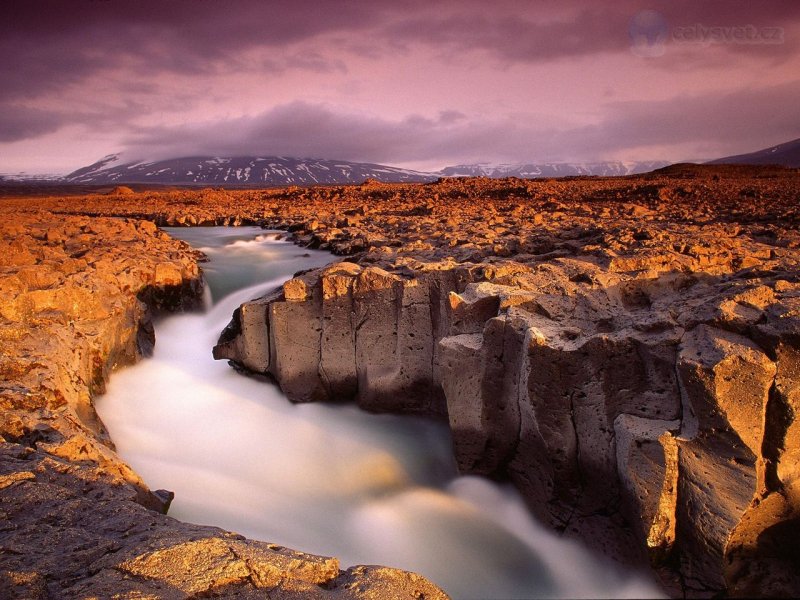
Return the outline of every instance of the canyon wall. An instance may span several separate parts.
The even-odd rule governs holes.
[[[267,297],[241,305],[214,350],[215,357],[274,378],[293,402],[353,400],[370,411],[418,413],[447,417],[453,434],[454,452],[461,472],[511,478],[540,518],[625,563],[649,560],[675,594],[750,593],[797,588],[796,557],[773,550],[797,528],[798,508],[796,392],[800,383],[800,284],[795,256],[756,242],[716,236],[711,244],[705,232],[675,230],[669,248],[632,257],[563,256],[526,264],[507,260],[459,265],[446,261],[424,262],[392,272],[371,264],[340,262],[322,270],[300,274]]]

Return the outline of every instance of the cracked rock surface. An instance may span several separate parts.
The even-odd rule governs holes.
[[[337,559],[310,555],[210,527],[185,524],[165,515],[172,494],[163,490],[152,492],[119,457],[93,406],[93,395],[101,393],[111,370],[149,353],[154,343],[151,315],[154,311],[190,308],[203,292],[195,251],[162,233],[151,222],[53,214],[27,206],[21,211],[0,203],[0,294],[0,372],[0,598],[143,598],[178,599],[204,597],[243,598],[445,598],[440,589],[418,575],[390,568],[361,566],[341,571]]]

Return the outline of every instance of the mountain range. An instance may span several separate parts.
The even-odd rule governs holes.
[[[92,164],[64,176],[29,176],[23,174],[0,176],[0,183],[30,182],[54,184],[110,185],[127,184],[242,186],[270,186],[336,184],[357,184],[369,179],[385,182],[428,182],[443,177],[533,178],[575,176],[617,176],[644,173],[667,166],[666,161],[630,162],[614,161],[575,163],[522,163],[500,164],[480,163],[449,166],[437,171],[425,172],[378,164],[335,160],[296,158],[280,156],[237,156],[231,157],[199,156],[149,160],[130,160],[122,154],[111,154]],[[725,157],[711,161],[706,164],[739,164],[762,165],[774,164],[790,167],[800,167],[800,138],[752,153]]]
[[[421,182],[432,181],[441,177],[480,176],[493,178],[512,177],[526,178],[589,175],[613,176],[640,173],[664,166],[667,162],[626,162],[493,164],[485,163],[451,166],[435,172],[418,171],[371,163],[269,156],[210,157],[206,156],[185,157],[152,161],[125,161],[120,154],[113,154],[65,176],[63,182],[81,184],[108,184],[141,183],[189,185],[193,184],[230,186],[245,185],[303,185],[361,183],[367,178],[385,182]]]

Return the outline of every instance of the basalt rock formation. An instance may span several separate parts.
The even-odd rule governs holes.
[[[110,371],[151,352],[154,341],[151,316],[156,311],[189,308],[199,300],[202,288],[195,251],[159,232],[152,222],[68,216],[3,207],[0,223],[0,374],[0,598],[160,598],[219,597],[444,598],[444,593],[420,576],[394,569],[362,566],[340,571],[337,559],[309,555],[268,543],[253,541],[220,529],[182,523],[165,515],[173,494],[163,490],[152,492],[120,458],[93,407],[93,396],[102,392]]]
[[[523,493],[533,510],[553,526],[625,561],[648,559],[674,594],[791,594],[800,590],[796,535],[800,531],[799,428],[797,416],[800,383],[800,243],[795,212],[786,218],[799,184],[797,176],[782,179],[783,189],[754,223],[743,217],[756,180],[738,179],[737,205],[712,195],[696,206],[680,201],[680,189],[658,188],[656,206],[618,201],[565,205],[484,198],[459,203],[436,202],[402,213],[354,260],[296,276],[270,295],[239,307],[215,349],[215,355],[250,371],[271,375],[295,402],[353,399],[366,410],[446,415],[453,433],[454,450],[461,472],[509,477]],[[337,224],[318,215],[295,231],[320,239]],[[448,244],[420,233],[452,224],[464,241]],[[367,207],[360,216],[378,229]]]

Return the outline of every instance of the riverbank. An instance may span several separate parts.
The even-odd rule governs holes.
[[[152,352],[154,340],[151,320],[154,312],[190,309],[201,301],[202,285],[197,264],[198,253],[142,221],[59,215],[37,210],[13,211],[2,205],[0,334],[2,338],[0,406],[0,593],[4,598],[101,597],[147,595],[163,598],[182,598],[210,592],[220,597],[249,597],[265,593],[299,593],[347,598],[443,596],[434,586],[418,576],[382,567],[355,567],[342,572],[335,558],[313,556],[210,527],[187,524],[165,516],[172,494],[163,490],[153,492],[119,457],[92,404],[113,370]]]

